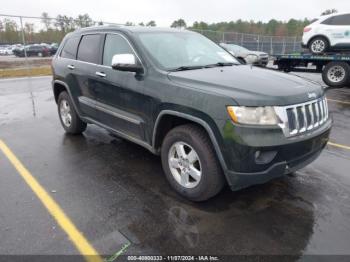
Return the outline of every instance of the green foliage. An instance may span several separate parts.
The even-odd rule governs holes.
[[[135,24],[133,22],[127,21],[125,24],[125,26],[134,26]]]
[[[208,30],[222,32],[234,32],[255,34],[277,36],[297,36],[302,34],[304,27],[311,22],[307,19],[301,20],[291,19],[287,22],[279,21],[272,19],[266,23],[266,22],[245,21],[240,19],[235,21],[214,23],[209,24],[202,21],[195,21],[192,26],[188,27],[184,19],[181,18],[172,22],[171,27],[176,28],[186,28],[198,30]],[[62,38],[68,33],[76,29],[95,25],[103,25],[102,21],[98,22],[94,22],[88,14],[83,14],[79,15],[75,18],[60,14],[54,19],[50,18],[49,13],[43,12],[40,19],[42,29],[38,29],[37,25],[28,22],[24,24],[26,41],[29,43],[39,43],[44,42],[48,43],[55,42],[61,42]],[[2,20],[0,18],[0,43],[21,43],[21,30],[19,24],[14,20],[6,18]],[[140,22],[138,26],[156,26],[156,22],[152,20],[146,23]],[[335,13],[337,10],[331,9],[321,13],[324,14]],[[131,26],[136,24],[130,21],[125,24]]]
[[[203,22],[194,22],[192,26],[188,29],[203,30],[208,30],[224,32],[234,32],[255,34],[277,36],[297,36],[302,34],[304,27],[310,24],[310,20],[306,19],[302,20],[291,19],[287,22],[279,21],[272,19],[266,23],[260,21],[256,22],[251,20],[252,21],[245,21],[240,19],[235,21],[214,23],[210,24]]]
[[[321,13],[321,16],[333,14],[339,12],[335,9],[329,9],[325,10],[325,11]]]
[[[146,24],[146,26],[155,27],[156,26],[156,22],[152,20],[150,21]]]
[[[41,16],[40,21],[44,28],[39,31],[35,30],[35,24],[26,22],[24,25],[25,38],[27,43],[39,43],[44,42],[48,43],[57,42],[59,43],[66,34],[73,31],[78,28],[81,28],[96,25],[94,24],[103,25],[103,21],[96,23],[92,20],[88,14],[84,14],[80,15],[76,18],[71,17],[64,15],[59,15],[54,19],[49,17],[48,13],[43,12]],[[16,21],[11,19],[6,18],[0,21],[0,43],[9,44],[14,44],[21,43],[21,29],[19,25]]]
[[[187,27],[185,26],[187,26],[185,21],[183,20],[185,19],[177,19],[179,20],[175,20],[172,24],[171,27],[173,28],[177,28],[182,29]]]

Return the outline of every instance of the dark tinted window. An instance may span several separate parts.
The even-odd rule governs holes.
[[[350,25],[350,14],[345,14],[347,15],[342,15],[331,17],[325,20],[322,24],[331,25]]]
[[[97,34],[95,35],[87,35],[83,36],[81,40],[79,45],[77,59],[83,61],[92,63],[96,64],[100,64],[101,56],[100,58],[101,51],[100,53],[101,47],[101,42],[102,36]]]
[[[111,66],[113,56],[117,54],[132,54],[134,53],[131,48],[129,44],[122,36],[114,34],[108,34],[106,37],[104,50],[103,61],[103,65]]]
[[[40,46],[30,46],[29,49],[31,51],[39,51],[40,50]]]
[[[332,22],[334,17],[331,17],[327,19],[322,22],[321,24],[332,25]]]
[[[66,42],[61,53],[61,57],[66,58],[72,59],[76,59],[76,55],[77,49],[79,43],[80,37],[71,37],[73,38],[69,38]]]

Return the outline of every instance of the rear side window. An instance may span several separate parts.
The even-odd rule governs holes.
[[[116,34],[108,34],[106,37],[104,49],[103,60],[103,65],[110,66],[111,66],[113,56],[117,54],[134,54],[134,53],[128,42],[121,36]]]
[[[72,59],[76,59],[77,48],[79,43],[80,37],[72,37],[67,40],[63,48],[61,53],[61,57],[66,58]]]
[[[350,25],[350,14],[345,14],[347,15],[340,15],[332,17],[329,18],[325,20],[322,24],[331,25]]]
[[[77,59],[83,61],[96,64],[100,64],[101,56],[101,45],[102,35],[98,34],[94,35],[87,35],[83,36],[80,42],[78,49]]]

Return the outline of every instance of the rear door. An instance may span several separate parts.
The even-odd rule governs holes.
[[[72,66],[68,66],[69,70],[73,71],[73,81],[75,81],[75,87],[79,90],[76,90],[74,95],[77,97],[80,109],[85,116],[95,120],[97,119],[97,115],[95,107],[96,93],[96,80],[98,77],[96,73],[98,66],[101,62],[103,34],[88,34],[82,36],[78,48],[77,54],[77,58],[74,62],[72,61]]]

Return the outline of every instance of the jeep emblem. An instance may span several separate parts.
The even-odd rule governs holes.
[[[310,98],[316,98],[317,97],[316,93],[308,93],[308,98],[312,99]]]

